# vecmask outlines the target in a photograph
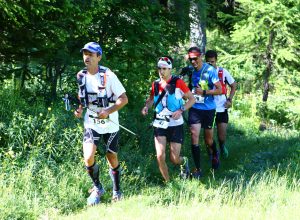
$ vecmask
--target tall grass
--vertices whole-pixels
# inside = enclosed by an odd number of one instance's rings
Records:
[[[147,129],[148,123],[141,120],[133,114],[127,114],[125,109],[121,114],[121,123],[131,122],[126,125],[132,130],[137,129],[141,138],[136,138],[122,132],[120,143],[120,158],[123,170],[122,179],[122,187],[124,194],[124,200],[118,203],[111,203],[111,183],[106,162],[101,151],[97,158],[100,163],[101,180],[106,190],[105,194],[100,205],[96,207],[86,208],[86,200],[91,183],[84,169],[81,150],[82,132],[81,121],[74,119],[72,114],[65,112],[56,105],[48,106],[31,106],[17,100],[8,102],[2,97],[8,108],[0,107],[7,112],[0,114],[1,119],[0,130],[2,145],[0,149],[0,219],[156,219],[160,218],[171,219],[281,219],[285,218],[297,219],[293,211],[300,208],[300,190],[299,184],[300,174],[298,164],[300,158],[299,143],[299,131],[286,129],[273,125],[263,132],[258,129],[259,121],[248,116],[244,117],[240,114],[231,114],[231,123],[228,130],[228,145],[230,152],[229,160],[222,160],[220,169],[214,172],[210,169],[210,165],[206,154],[202,154],[203,168],[205,176],[199,181],[192,180],[184,181],[178,178],[178,168],[169,165],[172,182],[166,185],[162,183],[162,177],[158,170],[152,136],[152,131]],[[187,143],[183,148],[184,154],[191,158]],[[16,109],[10,112],[7,108]]]
[[[291,219],[299,219],[295,212],[300,206],[300,192],[299,188],[300,184],[299,179],[290,179],[290,175],[279,175],[279,173],[270,171],[260,175],[254,175],[248,182],[242,177],[238,178],[234,181],[224,181],[220,184],[216,184],[211,185],[194,181],[182,182],[178,180],[163,188],[152,187],[144,190],[138,195],[130,195],[122,202],[115,204],[103,204],[74,215],[70,215],[63,218],[58,216],[57,219],[155,219],[282,219],[286,218]]]

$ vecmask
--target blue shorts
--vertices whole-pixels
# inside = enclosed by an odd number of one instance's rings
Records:
[[[212,129],[213,127],[214,120],[215,116],[215,109],[211,110],[203,110],[194,108],[190,108],[188,118],[189,125],[194,124],[201,124],[201,127],[205,129]]]

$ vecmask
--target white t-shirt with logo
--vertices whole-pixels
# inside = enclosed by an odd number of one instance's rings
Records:
[[[111,133],[117,132],[119,129],[118,111],[113,112],[109,115],[109,119],[101,119],[97,118],[97,114],[94,112],[100,112],[102,108],[90,103],[98,98],[96,94],[99,92],[98,86],[102,84],[100,84],[100,73],[92,74],[87,73],[86,75],[85,82],[87,93],[97,93],[94,95],[89,95],[89,105],[86,112],[84,119],[84,128],[90,128],[94,130],[100,134]],[[111,70],[107,69],[105,75],[106,73],[106,93],[108,98],[112,97],[112,100],[115,101],[117,100],[119,96],[126,92],[125,89],[115,74]],[[109,103],[109,106],[111,106],[115,103]]]
[[[225,108],[224,104],[225,105],[227,99],[224,93],[220,95],[216,95],[214,96],[214,100],[216,104],[216,112],[224,112],[226,108]],[[230,85],[235,82],[234,78],[231,75],[226,69],[222,68],[223,70],[223,79],[222,79],[224,83],[226,82]],[[217,67],[217,73],[219,73],[219,67]]]

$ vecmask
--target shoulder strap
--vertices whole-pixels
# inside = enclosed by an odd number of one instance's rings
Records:
[[[172,75],[172,78],[170,82],[168,83],[171,85],[175,85],[176,87],[176,83],[178,79],[180,79],[178,76]]]
[[[155,81],[154,82],[154,94],[156,97],[159,93],[159,81],[157,80]]]
[[[222,77],[223,75],[223,68],[221,67],[219,67],[218,74],[219,77]]]
[[[164,89],[158,98],[154,105],[154,109],[156,108],[158,104],[162,99],[164,96],[166,92],[166,90]],[[157,79],[154,83],[154,95],[158,95],[159,93],[159,82]]]
[[[106,85],[107,76],[106,75],[107,68],[103,67],[104,66],[99,66],[98,69],[99,76],[100,80],[98,88],[101,89],[105,89]]]
[[[172,78],[168,84],[167,84],[162,92],[154,105],[154,108],[156,108],[158,104],[162,99],[166,93],[166,89],[167,89],[166,87],[170,85],[170,86],[175,88],[176,87],[176,83],[179,78],[180,77],[174,76],[172,76]],[[154,86],[154,90],[156,90],[156,88],[158,92],[159,88],[159,82],[157,81],[153,82],[155,83]]]

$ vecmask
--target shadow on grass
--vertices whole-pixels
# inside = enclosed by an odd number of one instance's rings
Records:
[[[250,180],[253,175],[262,174],[267,171],[274,170],[278,170],[278,173],[284,175],[289,167],[289,174],[291,178],[296,177],[300,178],[300,173],[292,173],[298,169],[297,162],[300,157],[299,144],[299,134],[291,132],[282,129],[280,130],[275,128],[259,132],[258,128],[244,128],[233,123],[228,126],[227,145],[229,149],[229,157],[226,159],[221,158],[221,164],[219,169],[215,171],[211,170],[211,165],[205,148],[203,142],[203,132],[200,137],[201,149],[201,165],[204,175],[200,183],[207,184],[213,183],[219,185],[225,180],[233,180],[242,177],[245,181]],[[128,168],[130,175],[124,177],[125,187],[129,187],[130,193],[137,194],[146,187],[151,187],[164,186],[161,175],[158,168],[153,140],[153,130],[151,129],[146,132],[140,132],[139,147],[128,152],[126,148],[121,154],[122,159],[128,164]],[[190,167],[193,168],[193,162],[190,150],[190,136],[187,125],[185,127],[185,142],[182,148],[182,155],[188,156],[190,163]],[[167,147],[166,160],[168,165],[171,178],[177,178],[179,173],[179,168],[170,164],[169,159],[169,147]],[[139,180],[132,181],[134,175],[138,175]],[[130,185],[126,181],[133,182]]]

